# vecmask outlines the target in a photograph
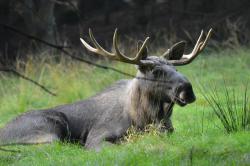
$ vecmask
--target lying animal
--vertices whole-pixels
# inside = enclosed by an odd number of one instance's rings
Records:
[[[115,52],[111,53],[105,50],[98,44],[90,29],[89,34],[95,48],[91,46],[82,39],[80,40],[89,51],[103,56],[107,56],[112,59],[123,62],[137,65],[138,71],[135,79],[127,80],[121,80],[98,94],[85,100],[71,104],[56,107],[43,110],[37,110],[24,113],[8,123],[5,127],[0,130],[0,145],[17,144],[26,144],[49,143],[58,140],[78,141],[87,148],[99,149],[102,141],[108,141],[113,142],[124,135],[129,127],[133,125],[139,129],[143,129],[147,124],[163,122],[164,127],[166,131],[173,131],[171,119],[172,110],[175,103],[181,106],[184,106],[195,101],[195,96],[191,84],[188,79],[176,70],[174,66],[189,64],[205,47],[211,34],[211,29],[203,42],[202,40],[203,32],[201,34],[193,50],[190,54],[184,54],[185,42],[180,42],[174,45],[164,53],[161,57],[153,56],[148,56],[146,44],[149,38],[145,39],[134,58],[128,57],[121,53],[118,47],[117,40],[117,30],[115,31],[113,39],[113,45]]]

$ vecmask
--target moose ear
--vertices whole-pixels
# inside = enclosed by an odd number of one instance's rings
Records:
[[[162,57],[166,59],[167,60],[177,60],[181,59],[184,53],[185,45],[186,47],[186,43],[185,41],[181,41],[175,44],[162,55]]]
[[[141,55],[142,53],[142,58],[140,59],[145,60],[147,58],[148,54],[148,50],[147,45],[146,48],[142,51]],[[138,41],[137,44],[137,51],[138,53],[141,47],[142,47],[143,43],[142,41]]]

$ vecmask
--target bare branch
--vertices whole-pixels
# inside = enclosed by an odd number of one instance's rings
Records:
[[[22,74],[13,69],[9,68],[1,68],[0,66],[0,71],[5,72],[9,72],[19,77],[32,83],[39,87],[44,91],[48,93],[53,96],[56,96],[56,94],[52,92],[43,85]]]
[[[17,150],[13,150],[5,149],[0,147],[0,151],[9,152],[16,153],[20,153],[22,151]]]

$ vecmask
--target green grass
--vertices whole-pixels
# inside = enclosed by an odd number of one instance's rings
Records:
[[[223,51],[218,53],[204,54],[197,58],[192,64],[177,68],[192,82],[197,98],[196,102],[183,108],[177,106],[174,108],[173,119],[175,130],[174,134],[169,135],[165,133],[157,134],[153,131],[148,133],[132,136],[132,138],[118,145],[105,146],[100,152],[88,151],[77,144],[64,143],[58,142],[52,144],[25,146],[10,146],[4,148],[15,150],[20,150],[20,153],[13,153],[0,151],[0,165],[54,165],[144,165],[250,165],[250,131],[240,131],[227,134],[220,122],[198,88],[200,83],[209,89],[209,85],[216,85],[219,93],[223,93],[224,79],[227,83],[227,86],[236,89],[240,94],[244,95],[244,87],[250,80],[250,50],[244,49],[240,49],[237,51]],[[58,94],[57,97],[50,96],[35,86],[30,83],[15,77],[3,73],[0,82],[0,127],[13,118],[22,113],[28,110],[46,108],[68,103],[84,99],[100,91],[114,82],[125,77],[114,72],[100,69],[66,59],[62,59],[55,63],[47,59],[38,61],[34,60],[30,60],[25,70],[25,74],[45,85]],[[121,64],[112,65],[133,75],[136,71],[134,66]]]

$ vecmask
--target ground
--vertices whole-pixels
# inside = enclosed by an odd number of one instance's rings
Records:
[[[220,122],[203,96],[200,89],[201,85],[207,88],[206,91],[211,90],[211,85],[216,86],[219,92],[222,92],[225,80],[227,86],[235,89],[240,95],[244,93],[244,87],[250,80],[250,50],[242,48],[237,50],[227,50],[219,52],[204,53],[197,58],[192,64],[177,68],[192,82],[197,98],[196,102],[185,107],[174,107],[173,122],[175,129],[174,134],[160,133],[151,128],[148,132],[143,134],[132,132],[118,145],[107,145],[99,152],[89,151],[77,144],[57,142],[52,144],[25,146],[9,146],[3,148],[14,150],[20,150],[16,153],[0,151],[0,165],[22,165],[26,166],[31,165],[97,165],[161,165],[250,165],[250,131],[240,131],[228,134],[224,129]],[[30,59],[24,72],[33,78],[57,93],[56,97],[50,96],[35,86],[30,83],[15,77],[5,74],[1,74],[0,85],[0,125],[2,127],[7,122],[21,113],[31,109],[38,109],[51,107],[84,99],[100,91],[117,80],[124,78],[129,78],[112,71],[95,68],[63,58],[59,58],[56,62],[46,58],[39,59],[41,60]],[[121,64],[120,63],[111,65],[134,75],[135,71],[134,66]],[[17,66],[23,72],[21,61]]]

